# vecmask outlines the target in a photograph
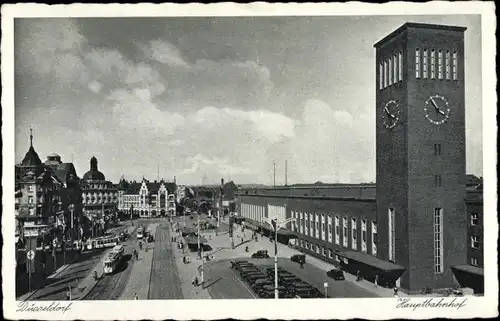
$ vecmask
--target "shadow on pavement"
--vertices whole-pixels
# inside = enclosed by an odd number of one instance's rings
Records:
[[[244,244],[251,242],[252,242],[251,238],[250,240],[247,240],[243,242],[238,243],[240,244],[235,245],[234,249],[235,248],[239,248],[238,247],[243,245]]]
[[[223,278],[221,277],[219,277],[219,278],[209,283],[205,282],[204,287],[203,285],[203,289],[206,289],[210,287],[218,282]]]

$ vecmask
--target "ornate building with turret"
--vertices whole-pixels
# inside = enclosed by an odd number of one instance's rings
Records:
[[[86,232],[86,236],[90,237],[102,234],[106,229],[110,227],[115,216],[117,207],[118,197],[117,189],[112,182],[106,180],[104,174],[98,170],[98,160],[93,156],[90,160],[90,167],[89,171],[85,173],[81,181],[83,210],[84,214],[88,220],[87,221],[90,225]]]

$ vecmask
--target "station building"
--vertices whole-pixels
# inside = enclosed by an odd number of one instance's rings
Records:
[[[294,222],[277,233],[281,242],[294,237],[303,251],[340,266],[350,273],[359,273],[372,282],[377,276],[379,284],[390,287],[396,286],[411,294],[427,289],[439,290],[459,286],[472,288],[477,293],[484,292],[482,240],[482,184],[478,178],[465,175],[465,150],[464,33],[467,28],[450,26],[407,23],[375,44],[376,52],[376,103],[376,184],[301,185],[270,188],[240,189],[237,194],[239,214],[246,219],[249,226],[269,233],[269,226],[262,222],[262,217],[295,218]]]

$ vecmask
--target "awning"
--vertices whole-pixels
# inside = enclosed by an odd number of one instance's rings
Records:
[[[470,265],[461,265],[457,266],[452,266],[451,268],[459,271],[477,275],[485,277],[484,276],[484,270],[485,269]]]
[[[346,251],[342,252],[335,253],[342,257],[362,263],[379,269],[383,271],[405,270],[405,268],[401,266],[394,263],[382,260],[370,255],[364,253],[353,251]]]

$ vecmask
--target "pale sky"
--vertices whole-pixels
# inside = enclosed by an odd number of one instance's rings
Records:
[[[175,174],[179,184],[201,184],[204,175],[206,184],[219,183],[221,176],[238,184],[252,183],[273,184],[273,162],[276,162],[276,184],[284,183],[284,163],[288,159],[288,183],[299,183],[320,181],[354,183],[375,181],[375,43],[407,21],[463,26],[468,28],[465,33],[466,81],[467,172],[482,176],[481,71],[481,43],[480,16],[444,16],[261,17],[215,18],[155,18],[15,19],[15,94],[16,163],[21,161],[29,146],[29,127],[34,129],[34,147],[43,161],[50,152],[57,152],[65,163],[73,161],[80,178],[89,168],[89,159],[95,155],[106,178],[115,182],[124,174],[127,179],[156,178],[159,165],[161,177],[171,180]]]

